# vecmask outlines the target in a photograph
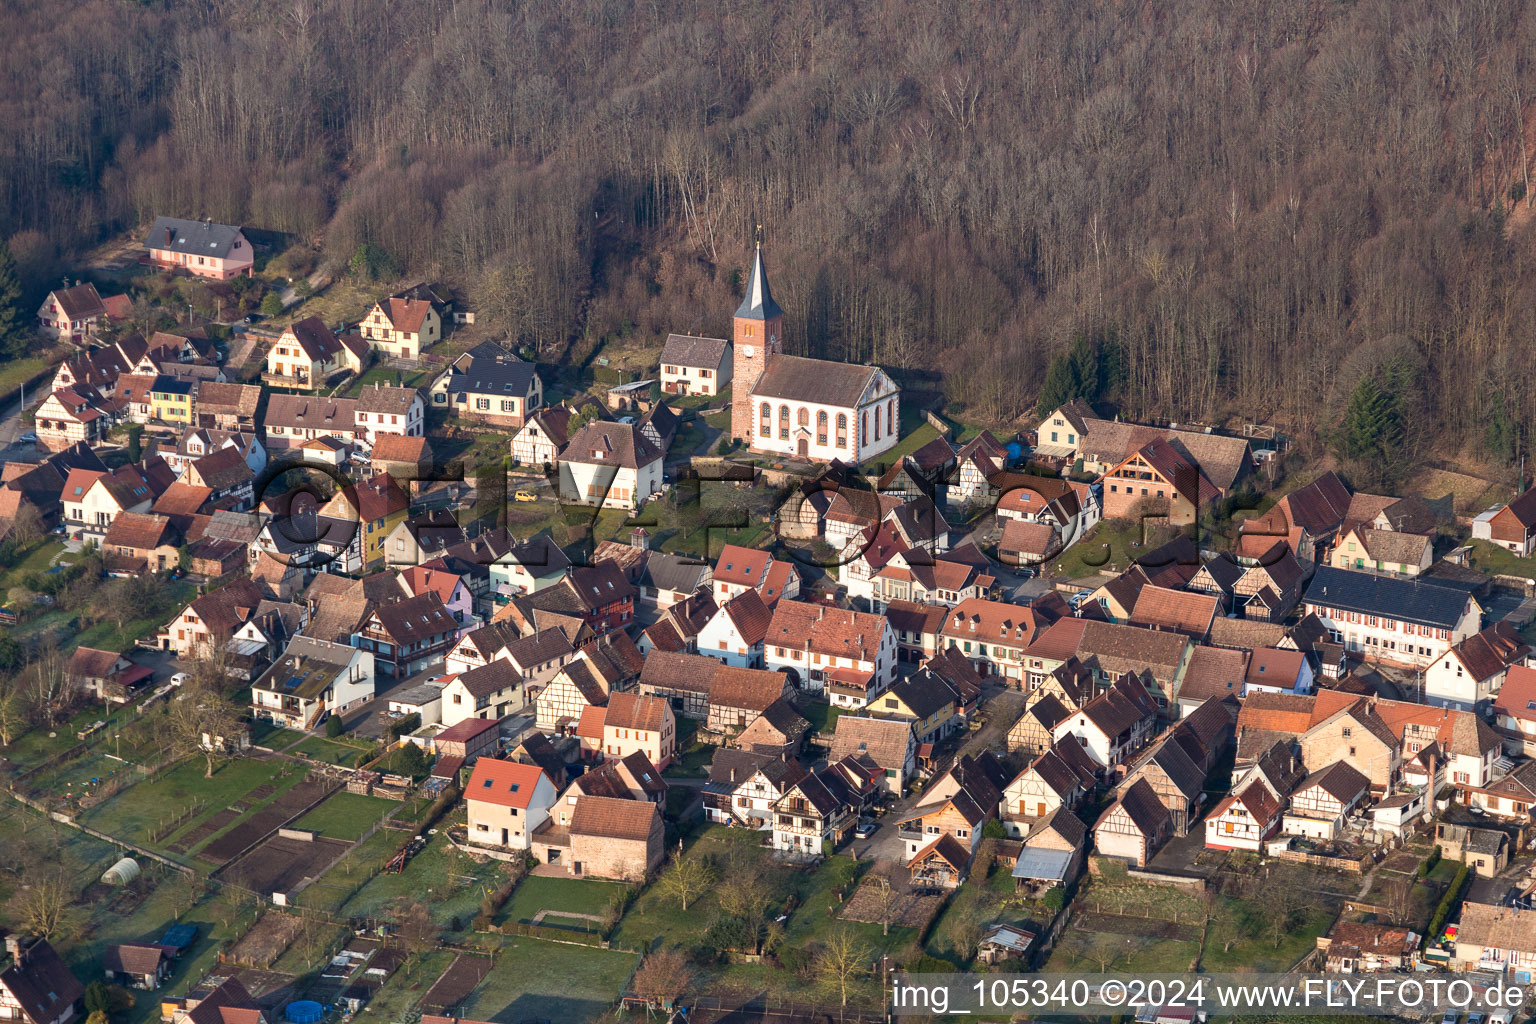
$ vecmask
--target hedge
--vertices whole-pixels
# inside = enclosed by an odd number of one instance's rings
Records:
[[[1432,943],[1437,941],[1442,932],[1447,919],[1459,901],[1468,881],[1469,873],[1466,865],[1462,864],[1458,869],[1450,885],[1443,896],[1434,913],[1424,939],[1423,948],[1427,948]]]
[[[1441,848],[1436,844],[1421,864],[1418,870],[1418,874],[1420,878],[1426,878],[1430,873],[1438,864],[1441,859]]]

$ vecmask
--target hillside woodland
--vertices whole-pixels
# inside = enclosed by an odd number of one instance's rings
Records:
[[[1209,421],[1272,420],[1303,438],[1380,444],[1375,419],[1389,419],[1388,457],[1473,454],[1511,463],[1536,430],[1536,254],[1529,222],[1536,10],[1513,0],[1034,2],[743,0],[276,0],[9,0],[0,53],[0,223],[33,294],[93,244],[167,213],[246,223],[319,246],[324,260],[387,278],[441,276],[461,286],[497,324],[550,357],[582,358],[603,337],[726,331],[756,223],[763,224],[792,350],[922,372],[942,367],[948,399],[980,420],[1003,423],[1033,408],[1054,361],[1080,339],[1089,373],[1058,365],[1053,390],[1109,400],[1130,416]]]

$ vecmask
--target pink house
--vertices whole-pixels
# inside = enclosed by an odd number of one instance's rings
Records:
[[[253,275],[254,251],[240,228],[211,222],[159,217],[151,228],[145,243],[150,264],[167,268],[181,268],[194,275],[219,280]]]
[[[461,625],[457,635],[461,636],[480,626],[480,620],[473,612],[473,595],[463,577],[443,570],[420,566],[410,566],[399,573],[398,582],[408,596],[417,596],[430,591],[437,594],[450,615]]]
[[[93,284],[77,282],[74,286],[55,289],[46,297],[37,314],[39,330],[59,340],[79,341],[94,334],[98,319],[106,315],[106,307]]]

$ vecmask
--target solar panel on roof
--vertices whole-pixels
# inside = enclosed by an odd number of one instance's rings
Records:
[[[301,685],[304,677],[295,675],[296,676],[291,676],[284,682],[284,688],[289,689],[294,689]]]

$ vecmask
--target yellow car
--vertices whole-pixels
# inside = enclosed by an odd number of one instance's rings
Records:
[[[536,496],[533,492],[526,490],[517,490],[514,495],[514,499],[518,502],[532,502],[537,500]]]

